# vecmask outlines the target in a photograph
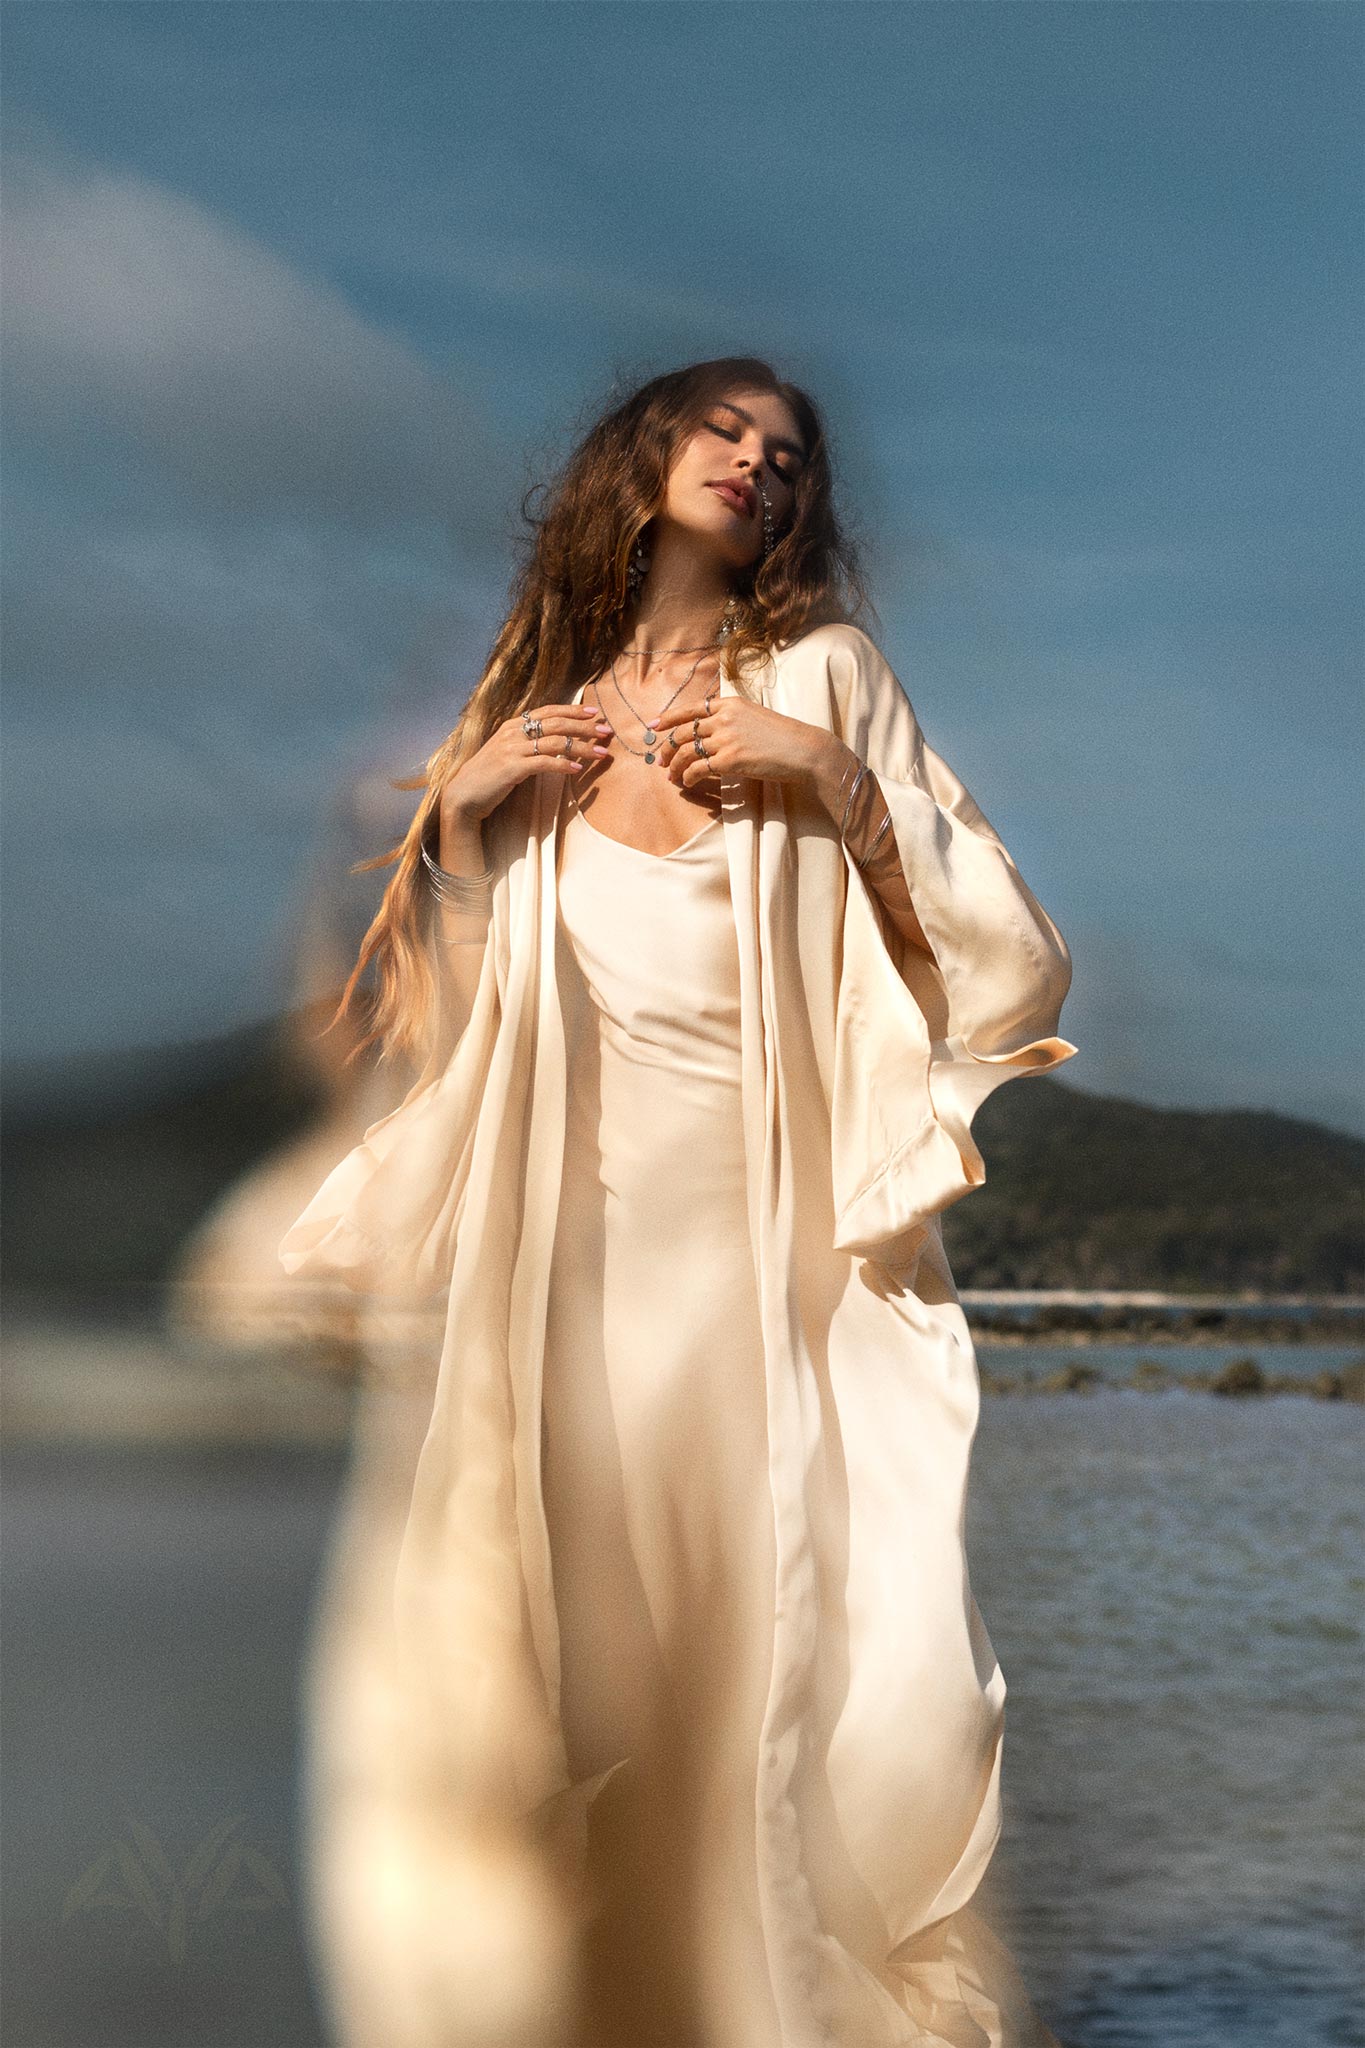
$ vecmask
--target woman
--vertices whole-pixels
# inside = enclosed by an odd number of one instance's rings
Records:
[[[392,1657],[404,1769],[430,1872],[443,1854],[526,1880],[526,1940],[494,1970],[484,1936],[460,1944],[452,1911],[405,1970],[449,2042],[495,1973],[509,2038],[733,2048],[1050,2043],[1006,1957],[968,1906],[998,1839],[1005,1685],[968,1583],[962,1535],[979,1381],[937,1218],[985,1175],[969,1125],[991,1088],[1075,1054],[1054,1032],[1072,971],[1066,946],[969,793],[926,743],[898,680],[853,617],[866,598],[834,514],[827,439],[812,401],[760,361],[731,357],[656,377],[601,419],[572,457],[543,517],[485,674],[441,749],[342,1004],[371,958],[380,966],[372,1036],[423,1060],[411,1092],[335,1170],[281,1244],[286,1268],[409,1300],[448,1292],[445,1344],[426,1408],[394,1586]]]

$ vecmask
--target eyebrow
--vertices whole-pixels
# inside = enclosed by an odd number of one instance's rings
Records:
[[[797,457],[803,465],[809,460],[805,450],[798,444],[786,439],[775,438],[773,443],[774,447],[788,451]],[[722,399],[714,402],[719,406],[732,412],[749,425],[756,424],[753,415],[744,408],[731,401]]]

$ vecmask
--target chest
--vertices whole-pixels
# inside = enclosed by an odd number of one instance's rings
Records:
[[[653,744],[646,739],[648,726],[613,699],[606,712],[617,730],[603,737],[610,756],[596,759],[570,781],[571,798],[591,825],[604,836],[650,854],[667,856],[681,847],[711,818],[720,815],[720,788],[703,781],[686,790],[670,777],[665,766],[667,729],[660,729]],[[693,706],[690,692],[686,701],[679,699],[670,710],[703,710],[701,697]],[[581,701],[592,704],[601,702],[591,684],[583,691]],[[677,730],[688,735],[681,752],[686,759],[691,753],[690,725]],[[651,707],[642,703],[639,709],[647,719]]]

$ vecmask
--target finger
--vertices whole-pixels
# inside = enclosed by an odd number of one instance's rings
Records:
[[[543,732],[555,731],[560,732],[581,730],[606,721],[596,706],[580,705],[544,705],[510,715],[504,722],[504,728],[514,732],[525,731],[529,724],[539,720]]]
[[[605,742],[610,732],[610,727],[589,724],[586,728],[580,724],[572,726],[565,723],[546,722],[539,736],[539,751],[563,752],[566,743],[581,756],[588,749],[604,755],[610,752]],[[528,739],[532,747],[536,746],[536,737],[533,733]]]
[[[586,766],[610,758],[610,748],[597,737],[582,734],[557,736],[547,734],[531,742],[531,759],[538,760],[545,758],[571,762],[578,766]]]
[[[654,721],[655,730],[668,731],[677,726],[685,726],[690,729],[694,724],[701,724],[704,736],[708,729],[713,729],[718,714],[691,710],[669,714]]]
[[[686,749],[693,745],[698,736],[704,744],[713,741],[716,736],[714,729],[706,718],[702,718],[694,722],[700,730],[694,730],[691,724],[687,730],[670,733],[662,744],[675,751]]]
[[[709,752],[714,752],[716,742],[714,737],[707,734],[704,727],[698,734],[689,729],[675,733],[670,744],[683,756],[697,759],[704,758],[697,750],[698,743]]]
[[[717,774],[713,756],[697,756],[685,748],[676,756],[669,769],[670,777],[685,788],[691,788],[698,782]]]
[[[542,751],[563,752],[566,744],[578,751],[604,743],[610,737],[610,727],[599,727],[593,723],[548,719],[541,722],[540,731],[524,729],[519,722],[505,733],[506,742],[518,753],[527,747]]]
[[[518,714],[508,722],[508,729],[515,733],[528,732],[539,722],[542,737],[551,734],[562,735],[566,733],[589,734],[598,727],[609,731],[609,724],[592,708],[579,709],[575,707],[556,709],[546,707],[529,714],[525,720]]]

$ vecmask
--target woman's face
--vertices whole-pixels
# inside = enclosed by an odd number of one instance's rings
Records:
[[[790,520],[796,480],[805,458],[798,426],[787,403],[776,394],[738,389],[708,407],[697,429],[681,443],[670,471],[661,518],[705,537],[736,567],[745,567],[762,554],[764,529],[762,494],[766,492],[775,539],[782,534]]]

